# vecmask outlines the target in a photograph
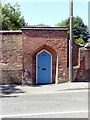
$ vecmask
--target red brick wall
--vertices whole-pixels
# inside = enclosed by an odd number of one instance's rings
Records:
[[[79,55],[78,60],[78,65],[75,67],[74,67],[73,71],[74,75],[74,79],[80,80],[84,80],[85,78],[85,48],[83,47],[81,47],[79,48],[78,57]]]
[[[89,46],[85,48],[85,75],[87,80],[90,81],[90,46]]]
[[[78,66],[79,62],[79,50],[80,46],[78,45],[73,41],[73,56],[72,60],[73,62],[73,66]],[[68,46],[67,54],[68,56],[67,55],[68,59],[67,58],[68,61],[67,67],[69,67],[69,39],[67,44]]]
[[[68,30],[59,28],[60,29],[54,28],[36,28],[38,29],[30,28],[24,28],[23,27],[22,32],[16,31],[11,31],[13,32],[7,31],[1,31],[0,34],[0,83],[7,84],[7,83],[20,84],[22,83],[22,75],[24,72],[24,68],[28,69],[29,73],[29,79],[33,81],[33,83],[36,83],[36,54],[40,51],[44,49],[45,49],[51,53],[52,55],[52,82],[55,83],[57,79],[59,83],[68,81],[68,65],[69,57],[68,50],[69,52],[68,44],[67,31]],[[78,79],[85,80],[88,73],[87,70],[87,66],[88,68],[90,61],[89,63],[90,57],[90,52],[86,50],[86,52],[84,47],[81,47],[73,43],[73,65],[74,67],[73,71],[74,75],[74,79]],[[90,74],[90,69],[89,72]]]
[[[24,63],[24,68],[28,69],[30,71],[31,77],[31,78],[34,84],[36,81],[36,54],[43,49],[45,49],[49,51],[52,55],[53,59],[52,64],[52,69],[53,77],[52,75],[53,83],[55,83],[56,73],[56,65],[58,64],[58,79],[60,82],[64,82],[67,81],[67,40],[68,42],[67,35],[67,30],[60,30],[62,29],[58,30],[54,29],[55,30],[51,29],[35,29],[31,28],[33,29],[23,29],[22,35],[23,39],[23,51],[24,55],[23,53]],[[58,59],[58,63],[57,62]]]
[[[0,33],[0,38],[3,38],[1,39],[0,40],[1,44],[2,44],[0,48],[0,51],[2,51],[2,55],[0,55],[0,64],[1,68],[0,70],[0,74],[2,74],[2,77],[0,79],[0,83],[5,84],[10,83],[14,83],[21,84],[22,68],[23,67],[22,62],[22,32],[16,31],[11,31],[13,32],[7,31],[3,31],[1,32]]]
[[[73,70],[74,76],[74,81],[90,81],[90,49],[84,48],[86,47],[83,47],[79,48],[79,57],[78,62],[79,60],[78,65],[79,66],[74,67],[74,72]]]

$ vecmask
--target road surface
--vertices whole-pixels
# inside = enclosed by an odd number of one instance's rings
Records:
[[[0,99],[2,102],[2,112],[1,117],[12,118],[88,118],[88,90],[75,90],[73,91],[60,92],[60,91],[56,93],[38,94],[15,95],[9,97],[7,96]]]

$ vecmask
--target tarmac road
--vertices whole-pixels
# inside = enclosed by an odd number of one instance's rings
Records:
[[[2,102],[2,113],[1,117],[12,118],[88,118],[88,90],[79,90],[75,91],[76,90],[72,91],[68,91],[53,93],[39,94],[30,94],[20,95],[8,96],[4,96],[4,97],[0,99]]]

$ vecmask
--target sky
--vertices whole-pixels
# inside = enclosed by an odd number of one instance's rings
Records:
[[[41,1],[43,0],[33,0],[33,2],[30,0],[20,0],[22,1],[18,0],[18,1],[11,0],[13,1],[9,0],[5,0],[8,2],[11,2],[13,5],[17,1],[20,6],[20,8],[22,15],[23,16],[24,16],[26,23],[28,23],[30,25],[35,25],[43,23],[44,24],[52,26],[56,26],[55,25],[63,20],[67,19],[69,16],[69,0],[53,0],[55,1],[50,0],[46,1],[48,0]],[[79,0],[79,3],[77,0],[73,0],[73,14],[76,18],[76,16],[80,16],[83,20],[86,25],[88,25],[88,0]]]

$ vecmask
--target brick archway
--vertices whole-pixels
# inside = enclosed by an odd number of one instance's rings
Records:
[[[32,74],[33,78],[33,82],[32,80],[33,84],[36,84],[36,55],[41,51],[44,49],[51,53],[52,55],[52,83],[56,83],[57,75],[57,56],[56,51],[49,46],[45,45],[44,45],[40,47],[33,52],[33,57],[32,61],[33,65],[33,73],[32,71],[33,75]]]

